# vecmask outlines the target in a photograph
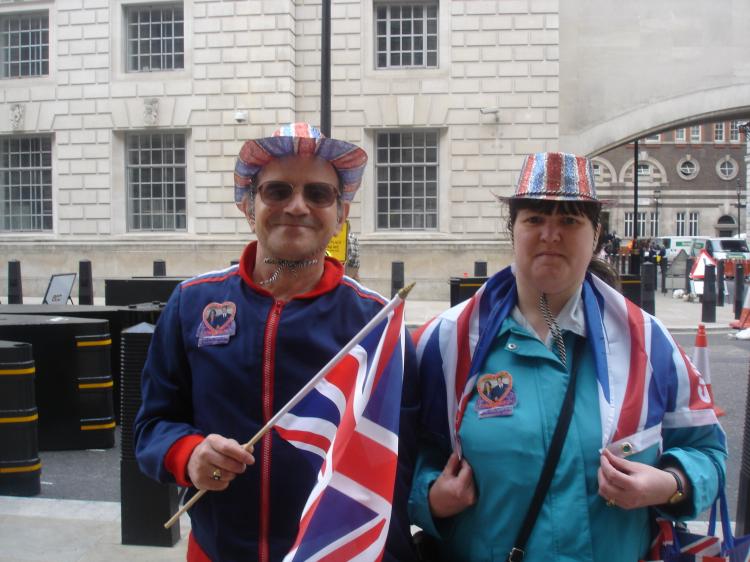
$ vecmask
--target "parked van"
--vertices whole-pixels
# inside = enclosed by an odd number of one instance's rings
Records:
[[[680,251],[684,251],[689,256],[691,255],[694,236],[667,236],[660,238],[660,243],[666,250],[666,257],[670,262],[678,255]]]
[[[717,238],[697,237],[693,240],[692,247],[692,255],[696,256],[700,254],[701,250],[705,249],[707,253],[717,260],[724,259],[741,259],[746,260],[750,259],[750,252],[746,240],[735,238]]]

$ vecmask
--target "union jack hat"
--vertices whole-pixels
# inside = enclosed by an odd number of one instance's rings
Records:
[[[368,158],[364,150],[349,142],[325,137],[318,128],[306,123],[291,123],[283,125],[269,137],[246,141],[241,148],[237,161],[234,174],[234,194],[235,202],[240,209],[244,194],[253,186],[255,178],[262,168],[274,159],[292,155],[315,155],[328,161],[335,169],[343,186],[342,200],[352,201],[361,182]]]
[[[523,164],[514,194],[509,199],[535,199],[561,201],[602,202],[596,195],[593,170],[590,160],[584,157],[568,153],[554,152],[542,152],[528,155]]]

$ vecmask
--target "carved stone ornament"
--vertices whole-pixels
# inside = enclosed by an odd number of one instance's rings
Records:
[[[159,102],[158,98],[146,98],[144,101],[144,119],[145,125],[153,126],[158,124]]]
[[[10,115],[10,125],[13,130],[21,130],[24,126],[25,106],[21,104],[12,104],[9,109]]]

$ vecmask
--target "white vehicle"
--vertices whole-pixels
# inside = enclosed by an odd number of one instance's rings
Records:
[[[666,257],[670,262],[678,255],[680,251],[684,251],[687,256],[691,256],[693,244],[695,237],[691,236],[668,236],[660,238],[660,243],[666,250]]]
[[[707,253],[717,260],[726,259],[741,259],[746,260],[750,259],[750,251],[745,240],[734,238],[717,238],[697,237],[693,240],[692,249],[692,255],[696,256],[700,254],[701,250],[705,249]]]

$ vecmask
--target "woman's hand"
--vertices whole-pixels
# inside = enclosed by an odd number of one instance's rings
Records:
[[[225,438],[217,434],[210,434],[193,450],[187,465],[187,471],[190,481],[199,489],[218,491],[226,489],[231,481],[239,474],[243,473],[248,465],[254,464],[255,460],[252,454],[244,449],[236,440]]]
[[[449,458],[441,474],[429,489],[428,500],[431,512],[434,517],[441,518],[449,517],[459,513],[476,502],[476,491],[473,478],[473,472],[469,464],[465,459],[459,461],[457,453],[453,452]]]
[[[672,474],[658,468],[645,464],[622,459],[605,449],[600,458],[601,463],[598,473],[599,493],[606,501],[624,509],[629,509],[666,504],[677,490],[677,484]],[[684,487],[688,485],[687,477],[679,471]]]

